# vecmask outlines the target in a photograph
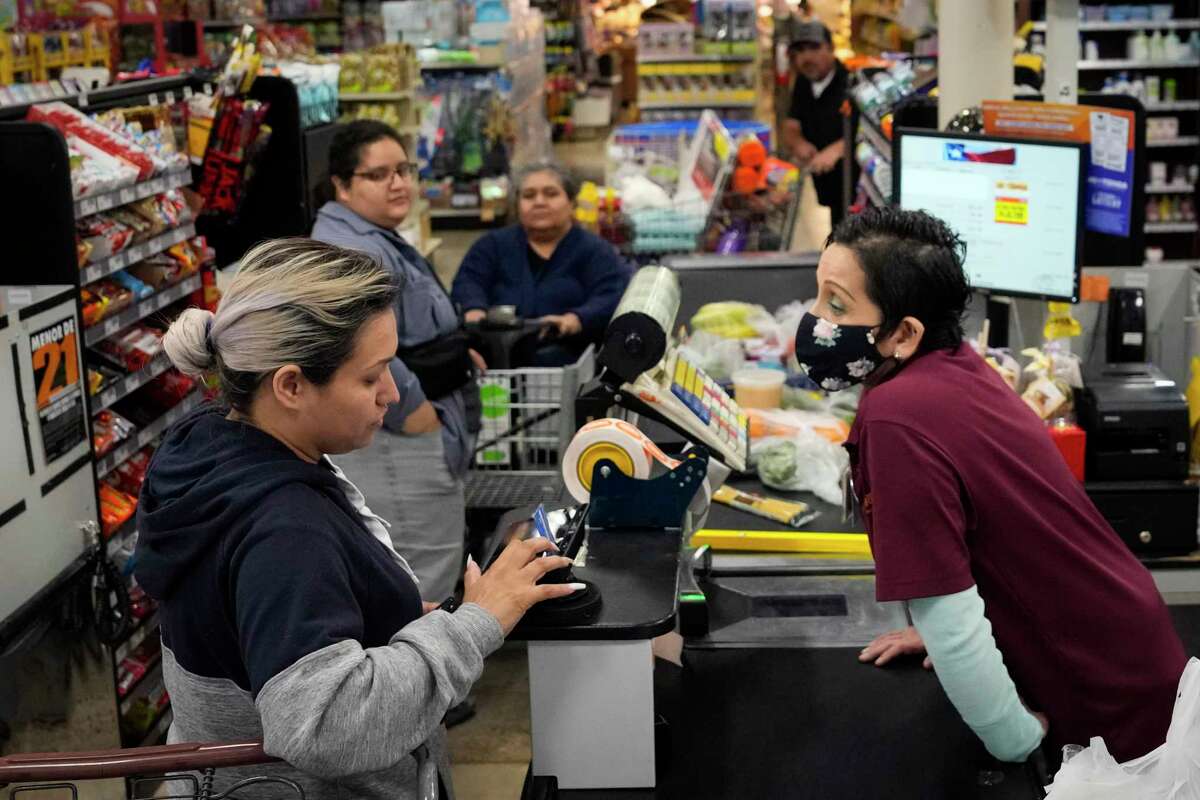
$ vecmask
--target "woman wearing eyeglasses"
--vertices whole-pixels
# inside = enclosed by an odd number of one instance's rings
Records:
[[[462,571],[465,520],[464,475],[471,461],[478,424],[478,391],[471,371],[485,367],[478,355],[468,349],[458,313],[430,264],[395,232],[410,212],[417,188],[415,164],[410,160],[396,131],[384,123],[363,120],[345,125],[334,137],[328,158],[335,199],[321,207],[311,235],[314,239],[370,253],[399,277],[402,290],[395,306],[400,346],[389,367],[401,397],[390,406],[383,426],[390,435],[378,436],[371,448],[341,457],[338,464],[363,490],[372,509],[393,522],[392,537],[397,550],[409,561],[419,580],[423,601],[437,603],[450,596]]]

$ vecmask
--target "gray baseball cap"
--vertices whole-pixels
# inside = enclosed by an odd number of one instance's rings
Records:
[[[831,34],[827,27],[819,21],[811,20],[800,23],[793,28],[789,49],[795,49],[807,46],[831,43]]]

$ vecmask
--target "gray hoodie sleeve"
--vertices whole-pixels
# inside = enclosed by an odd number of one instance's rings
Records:
[[[387,646],[365,649],[353,640],[344,640],[307,655],[266,682],[255,701],[261,718],[266,752],[310,773],[330,778],[382,770],[400,762],[437,729],[448,707],[462,701],[482,672],[484,659],[503,643],[503,632],[496,618],[475,604],[466,604],[452,614],[436,610],[409,624],[395,634]]]

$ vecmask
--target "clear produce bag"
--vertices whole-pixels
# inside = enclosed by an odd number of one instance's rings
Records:
[[[1116,763],[1100,737],[1093,738],[1088,746],[1065,762],[1048,788],[1047,800],[1200,800],[1200,660],[1191,658],[1181,679],[1166,743],[1145,756],[1122,764]]]

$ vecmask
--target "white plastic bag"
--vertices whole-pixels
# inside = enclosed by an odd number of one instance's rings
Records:
[[[848,464],[848,454],[844,448],[809,429],[805,429],[790,437],[768,437],[752,442],[751,456],[758,469],[759,477],[765,486],[782,491],[810,491],[824,501],[835,505],[842,503],[841,477]]]
[[[1200,660],[1191,657],[1182,676],[1166,743],[1143,757],[1119,765],[1111,755],[1100,737],[1093,738],[1089,746],[1064,763],[1048,789],[1047,800],[1200,800]]]

